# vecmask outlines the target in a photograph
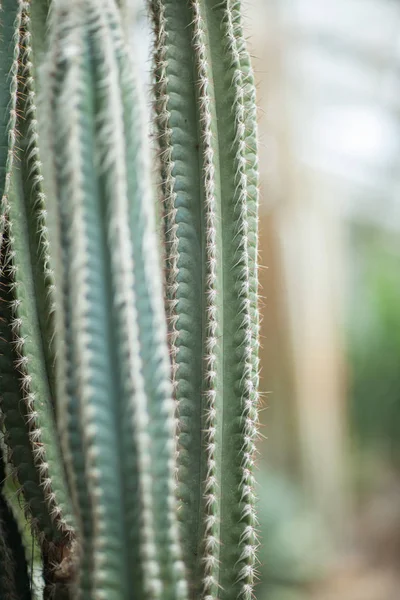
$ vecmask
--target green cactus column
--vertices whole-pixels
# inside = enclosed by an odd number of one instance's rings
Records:
[[[35,87],[32,72],[30,2],[19,0],[2,6],[3,25],[9,20],[12,10],[17,9],[17,17],[13,19],[13,42],[18,50],[13,51],[16,57],[5,80],[11,85],[11,111],[15,118],[9,140],[3,211],[4,220],[2,234],[0,279],[1,285],[0,314],[0,374],[1,378],[0,407],[4,440],[9,449],[8,458],[14,468],[14,473],[20,487],[19,500],[25,511],[27,523],[42,548],[46,580],[53,589],[56,584],[58,570],[65,557],[70,554],[74,535],[60,451],[56,434],[53,409],[53,377],[54,355],[52,351],[52,327],[51,323],[53,278],[50,263],[46,218],[46,201],[43,190],[37,127]]]
[[[173,380],[178,412],[178,491],[182,535],[194,598],[233,600],[237,598],[248,600],[252,597],[255,573],[256,525],[253,467],[257,429],[258,349],[257,270],[257,231],[258,185],[254,86],[249,58],[242,32],[240,3],[228,0],[153,0],[149,3],[155,30],[155,109],[159,132],[163,190],[166,254],[166,288]]]
[[[122,31],[121,19],[114,0],[61,0],[54,5],[49,51],[43,73],[43,109],[46,144],[46,168],[50,227],[56,279],[57,420],[82,549],[79,591],[83,598],[114,600],[186,600],[186,589],[178,539],[173,480],[173,412],[160,265],[158,260],[148,150],[148,139],[140,96]]]
[[[2,240],[9,204],[8,198],[11,184],[11,175],[14,161],[15,147],[17,136],[17,103],[18,69],[20,50],[19,43],[20,39],[19,35],[22,16],[22,3],[15,0],[3,0],[0,4],[0,246]]]

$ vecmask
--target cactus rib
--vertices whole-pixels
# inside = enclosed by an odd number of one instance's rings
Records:
[[[20,29],[22,13],[22,4],[15,0],[3,0],[0,4],[0,76],[1,80],[0,89],[0,219],[0,248],[2,243],[2,239],[9,208],[9,201],[8,197],[11,183],[11,176],[14,160],[17,132],[16,128],[17,120],[17,106],[18,78]]]
[[[43,347],[51,394],[54,398],[54,378],[53,374],[55,361],[53,345],[54,281],[54,274],[52,270],[47,220],[46,199],[43,186],[42,164],[40,154],[36,99],[36,81],[34,77],[34,71],[32,41],[32,34],[31,1],[23,2],[21,25],[20,56],[20,112],[25,116],[19,120],[18,127],[21,140],[20,165],[29,222],[32,223],[30,245],[31,251],[35,258],[32,263],[37,299],[39,324],[44,340]]]
[[[17,358],[11,325],[12,319],[12,304],[14,300],[11,291],[12,280],[5,273],[4,262],[1,267],[3,272],[0,280],[2,295],[0,306],[0,354],[0,363],[2,387],[1,392],[1,401],[2,421],[5,432],[5,441],[10,450],[10,460],[16,469],[16,473],[21,483],[28,511],[33,515],[33,524],[48,537],[52,537],[53,529],[50,517],[43,508],[45,504],[44,491],[40,483],[40,476],[35,464],[26,418],[26,413],[20,384],[19,375],[15,368]]]
[[[39,324],[39,310],[35,300],[39,296],[37,286],[41,279],[38,275],[41,267],[46,268],[42,260],[47,260],[49,256],[33,252],[38,237],[44,236],[40,186],[41,176],[36,143],[34,93],[30,79],[28,58],[29,52],[28,40],[29,6],[27,2],[20,1],[19,36],[20,58],[18,68],[18,111],[25,112],[25,119],[21,127],[21,147],[27,142],[30,151],[21,155],[21,168],[12,173],[11,199],[9,209],[10,218],[6,224],[7,242],[4,246],[6,253],[6,270],[10,279],[11,321],[5,325],[11,327],[16,360],[15,364],[20,373],[20,386],[22,397],[20,409],[22,428],[30,442],[33,462],[38,472],[41,492],[46,502],[36,507],[42,514],[48,509],[61,535],[70,536],[71,528],[65,521],[62,515],[68,504],[63,479],[62,469],[55,432],[48,381],[48,371],[45,364],[43,346],[48,343],[42,339]],[[12,417],[6,413],[12,409],[3,402],[3,411],[6,430],[12,426]],[[25,175],[25,190],[21,184],[21,174]],[[20,472],[19,476],[23,488],[25,481]],[[59,537],[56,530],[49,535]],[[47,253],[47,246],[39,244]]]
[[[235,123],[235,155],[236,189],[235,208],[238,212],[239,227],[237,233],[240,240],[239,252],[243,266],[238,290],[242,303],[245,354],[244,359],[244,375],[246,382],[243,397],[243,431],[241,497],[242,505],[242,520],[244,527],[239,543],[241,550],[238,566],[242,597],[246,600],[250,600],[253,594],[255,571],[255,555],[257,544],[253,465],[256,449],[258,417],[258,341],[259,337],[257,299],[258,288],[257,277],[257,204],[258,200],[257,167],[254,163],[254,147],[256,143],[254,89],[249,78],[251,69],[245,47],[244,41],[238,26],[240,22],[240,6],[238,2],[234,2],[231,10],[226,10],[224,24],[226,33],[227,47],[233,69],[233,85],[235,89],[233,108]],[[243,64],[248,65],[247,73],[243,71]]]
[[[50,13],[50,29],[49,48],[42,70],[43,89],[40,96],[42,112],[48,116],[43,126],[43,143],[45,147],[44,164],[47,195],[54,200],[48,204],[51,243],[54,250],[54,263],[56,276],[55,299],[56,306],[55,315],[56,383],[56,407],[57,423],[70,494],[77,522],[81,551],[77,588],[77,593],[84,597],[90,597],[92,586],[93,558],[92,540],[93,536],[93,521],[89,494],[86,483],[86,469],[82,450],[83,442],[83,434],[79,415],[80,411],[77,393],[77,358],[76,345],[72,333],[72,296],[69,292],[69,273],[67,267],[70,261],[71,251],[70,219],[58,209],[67,207],[66,203],[55,204],[58,182],[53,174],[64,168],[63,154],[55,143],[55,128],[54,115],[58,107],[60,91],[68,78],[68,72],[73,66],[76,76],[70,78],[70,97],[67,102],[78,111],[78,93],[88,76],[88,61],[85,55],[68,63],[67,48],[79,48],[82,43],[81,36],[82,30],[74,26],[71,11],[60,5]]]
[[[182,2],[153,0],[150,5],[155,33],[155,112],[160,146],[164,205],[164,229],[166,257],[166,282],[167,314],[172,364],[172,380],[177,406],[179,444],[177,448],[179,515],[180,522],[185,524],[182,537],[185,558],[191,574],[197,570],[198,560],[199,519],[201,496],[195,491],[201,488],[201,455],[198,451],[201,444],[201,426],[202,413],[200,392],[202,385],[202,319],[203,305],[202,299],[203,273],[200,267],[202,260],[202,209],[198,199],[200,191],[200,153],[198,139],[193,57],[191,52],[190,7]],[[194,581],[193,576],[189,584],[193,587]]]

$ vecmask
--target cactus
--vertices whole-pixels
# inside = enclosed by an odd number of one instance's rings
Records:
[[[146,138],[142,132],[140,101],[125,48],[119,15],[112,0],[92,1],[85,6],[77,2],[64,3],[55,9],[45,84],[50,120],[46,135],[55,203],[51,207],[54,223],[58,223],[54,244],[59,309],[55,335],[58,346],[58,404],[61,438],[72,496],[82,536],[84,556],[91,557],[90,564],[83,565],[80,581],[83,592],[90,587],[97,598],[125,598],[135,588],[139,597],[185,598],[185,586],[177,541],[173,488],[173,417],[165,329],[150,185],[147,177]]]
[[[178,492],[184,544],[193,583],[193,598],[252,598],[256,542],[252,464],[254,459],[257,416],[258,360],[257,275],[257,171],[253,80],[241,28],[239,2],[152,0],[151,5],[156,37],[155,66],[155,92],[162,166],[167,272],[167,302],[175,395],[178,403]]]
[[[155,120],[159,135],[164,230],[165,288],[159,259],[147,128],[141,87],[136,80],[127,41],[129,30],[124,19],[126,4],[110,0],[3,0],[0,25],[8,33],[0,38],[1,80],[0,101],[5,108],[0,159],[1,226],[0,303],[0,405],[7,455],[31,531],[41,547],[47,599],[172,600],[250,600],[255,578],[256,524],[253,471],[257,425],[258,352],[257,275],[257,167],[254,86],[237,1],[185,0],[148,0],[156,37],[154,57]],[[14,573],[16,548],[4,545],[0,550],[6,573]],[[0,522],[2,528],[10,521],[2,509],[11,500],[3,494]],[[15,590],[8,596],[21,600],[26,590]]]
[[[12,38],[18,48],[18,60],[12,66],[11,103],[15,116],[9,141],[9,150],[3,208],[4,217],[1,278],[3,294],[1,300],[1,355],[0,366],[2,381],[0,402],[5,440],[10,450],[9,457],[20,485],[22,499],[33,534],[39,538],[43,547],[45,576],[50,586],[54,587],[56,575],[53,565],[59,565],[69,553],[73,536],[68,494],[64,481],[63,466],[56,438],[52,401],[54,355],[52,349],[51,315],[52,311],[52,273],[49,263],[45,200],[42,187],[41,165],[39,155],[34,83],[32,75],[30,36],[30,2],[19,1],[12,3],[18,6],[18,13],[13,22],[15,29]]]
[[[8,198],[11,182],[11,176],[14,159],[16,139],[17,104],[18,71],[20,47],[20,29],[22,14],[21,3],[11,0],[2,1],[0,9],[0,130],[0,243],[2,238],[9,206]]]

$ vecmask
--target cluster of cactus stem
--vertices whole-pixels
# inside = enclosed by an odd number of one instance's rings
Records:
[[[258,387],[257,228],[258,188],[254,81],[243,33],[240,0],[148,0],[147,6],[154,33],[153,108],[158,153],[159,189],[153,185],[150,136],[143,87],[132,63],[132,33],[125,23],[126,5],[115,0],[0,0],[0,408],[1,416],[0,559],[0,597],[5,600],[64,599],[123,600],[250,600],[254,594],[257,543],[253,464],[256,450]],[[156,201],[161,203],[162,245],[157,227]]]

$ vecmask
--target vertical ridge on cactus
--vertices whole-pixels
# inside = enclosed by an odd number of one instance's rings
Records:
[[[11,327],[12,315],[12,298],[9,277],[4,275],[4,261],[2,267],[3,273],[1,279],[2,298],[0,305],[1,318],[0,323],[0,351],[1,355],[0,366],[2,377],[1,403],[2,421],[5,432],[5,441],[10,450],[10,459],[16,470],[16,474],[21,482],[22,488],[28,511],[36,516],[33,519],[33,524],[47,536],[52,536],[53,528],[48,511],[40,509],[45,505],[44,492],[40,484],[39,472],[36,468],[32,452],[25,412],[19,410],[23,402],[18,374],[15,368],[16,356]]]
[[[17,106],[18,71],[20,30],[22,11],[22,3],[15,0],[2,0],[0,4],[0,246],[2,238],[9,206],[8,196],[11,182],[11,176],[14,159],[16,138]]]
[[[250,241],[248,245],[250,274],[249,278],[250,288],[250,317],[254,330],[252,343],[254,350],[252,354],[253,364],[254,388],[257,393],[259,385],[259,338],[260,334],[259,325],[258,298],[258,220],[259,186],[257,135],[256,91],[252,66],[247,48],[243,30],[240,1],[236,0],[232,2],[232,18],[233,36],[236,41],[236,47],[235,53],[239,62],[241,74],[241,85],[243,90],[244,110],[244,146],[246,166],[248,217],[251,222]]]
[[[28,0],[30,19],[30,27],[32,34],[31,42],[33,51],[32,54],[31,59],[34,64],[33,73],[37,90],[39,82],[37,75],[38,67],[41,65],[46,51],[49,37],[49,16],[52,5],[52,0]]]
[[[245,354],[244,358],[246,383],[243,397],[244,403],[243,409],[244,429],[242,464],[242,520],[245,525],[240,542],[241,547],[239,576],[241,581],[243,598],[249,598],[253,595],[255,556],[257,542],[255,528],[256,524],[255,509],[253,463],[256,451],[258,390],[259,364],[258,354],[259,336],[257,259],[258,173],[256,135],[255,91],[250,62],[241,28],[240,2],[235,1],[225,15],[225,31],[228,54],[231,58],[233,69],[235,132],[236,154],[235,158],[236,188],[235,208],[239,211],[240,227],[237,233],[240,239],[239,247],[242,263],[242,270],[238,292],[241,298],[243,319]]]
[[[178,414],[178,494],[181,506],[182,535],[188,556],[187,561],[194,583],[191,595],[209,600],[216,598],[252,598],[256,547],[253,466],[257,431],[258,347],[257,283],[257,177],[254,96],[250,65],[241,30],[239,2],[200,0],[189,3],[153,0],[150,4],[156,36],[155,61],[155,110],[157,117],[163,185],[166,252],[166,290],[174,384]],[[201,173],[196,164],[198,147],[201,153]],[[202,333],[193,336],[196,326]]]
[[[5,254],[3,269],[6,278],[3,289],[5,293],[2,327],[4,331],[2,343],[4,347],[3,359],[7,377],[7,384],[3,381],[1,404],[6,435],[6,441],[10,443],[17,474],[27,501],[35,531],[50,541],[63,540],[66,545],[71,533],[71,526],[64,518],[69,506],[64,482],[63,470],[54,427],[48,376],[49,370],[44,357],[49,344],[49,337],[43,340],[39,321],[47,319],[47,312],[41,304],[41,300],[47,306],[47,295],[45,274],[47,257],[47,246],[42,241],[45,237],[39,166],[35,125],[34,93],[29,72],[28,27],[28,3],[20,1],[18,23],[19,29],[18,96],[15,113],[23,112],[25,119],[17,117],[15,125],[20,131],[19,147],[28,144],[28,151],[22,155],[20,168],[12,173],[9,189],[10,198],[7,210],[6,239],[2,249]],[[21,173],[24,174],[25,188],[21,182]],[[20,452],[16,452],[15,443],[19,446]]]
[[[150,3],[156,36],[155,59],[156,98],[155,108],[161,153],[162,180],[164,201],[164,225],[165,237],[167,314],[172,363],[172,377],[179,417],[178,425],[180,443],[178,447],[179,519],[186,525],[182,539],[185,558],[191,573],[198,569],[197,555],[198,551],[201,473],[201,439],[202,339],[203,286],[201,233],[202,225],[202,208],[198,200],[200,192],[200,173],[196,107],[196,92],[193,80],[193,57],[191,49],[190,8],[184,3],[154,1]],[[187,366],[180,361],[178,370],[178,352],[189,357]],[[169,43],[172,36],[176,44]],[[179,320],[177,314],[178,307],[180,311]]]
[[[18,111],[23,117],[18,119],[19,144],[20,148],[18,168],[21,172],[24,196],[26,199],[27,217],[31,232],[30,237],[30,246],[33,257],[32,261],[33,276],[35,284],[37,309],[40,328],[44,340],[43,347],[51,394],[54,398],[54,368],[55,358],[53,345],[54,281],[54,274],[52,269],[47,221],[46,197],[44,193],[42,167],[39,144],[39,138],[37,114],[36,86],[33,63],[31,2],[23,2],[21,25],[19,73],[19,92]]]
[[[6,268],[9,273],[12,298],[11,303],[12,316],[10,325],[13,335],[16,359],[15,363],[19,372],[19,384],[23,400],[25,425],[30,443],[34,463],[39,475],[40,487],[47,505],[37,507],[43,512],[49,511],[51,519],[54,523],[54,538],[68,538],[71,532],[71,526],[68,514],[68,503],[55,431],[49,386],[45,365],[42,340],[41,340],[36,306],[33,301],[36,297],[30,252],[27,242],[29,242],[29,228],[21,183],[16,177],[10,205],[10,219],[7,229]],[[24,487],[24,481],[20,478],[21,483]],[[4,411],[6,419],[8,412]],[[34,264],[37,257],[33,257]]]

